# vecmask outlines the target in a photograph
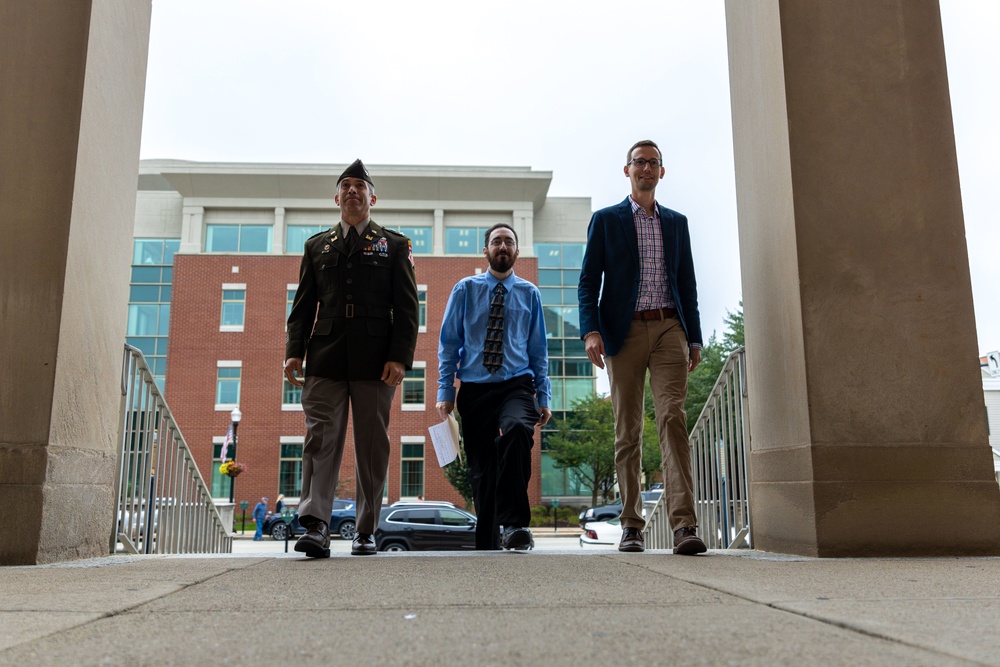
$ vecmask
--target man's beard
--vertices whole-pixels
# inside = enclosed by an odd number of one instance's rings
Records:
[[[510,270],[514,264],[514,258],[508,254],[503,255],[497,254],[492,254],[489,258],[489,265],[492,270],[498,273],[504,273]]]

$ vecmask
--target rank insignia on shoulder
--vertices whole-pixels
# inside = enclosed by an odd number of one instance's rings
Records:
[[[407,238],[408,250],[408,258],[412,268],[416,269],[415,268],[412,246],[412,242]]]

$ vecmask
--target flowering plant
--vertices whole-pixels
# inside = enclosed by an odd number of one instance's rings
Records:
[[[246,465],[238,463],[233,460],[228,460],[220,465],[219,472],[224,475],[235,478],[244,471],[246,470]]]

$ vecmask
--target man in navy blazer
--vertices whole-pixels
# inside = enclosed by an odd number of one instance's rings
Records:
[[[608,369],[615,420],[615,456],[618,481],[623,503],[621,552],[644,551],[641,487],[641,458],[645,377],[649,370],[664,472],[664,492],[677,554],[692,555],[707,551],[704,542],[697,537],[690,452],[684,407],[687,391],[687,375],[700,363],[702,342],[696,283],[687,218],[655,202],[655,188],[665,173],[661,152],[653,141],[638,141],[628,152],[624,173],[631,181],[631,194],[622,203],[596,211],[591,219],[579,285],[580,326],[589,359],[598,367]]]

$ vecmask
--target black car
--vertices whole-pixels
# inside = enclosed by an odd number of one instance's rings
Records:
[[[579,516],[579,521],[581,525],[591,521],[605,521],[610,519],[617,518],[621,514],[623,507],[620,497],[618,500],[611,504],[589,508],[581,512]],[[641,492],[645,512],[645,507],[648,504],[655,504],[663,493],[662,489],[655,489]]]
[[[475,549],[476,517],[466,511],[445,504],[416,502],[412,503],[396,503],[383,509],[374,536],[378,551],[410,551]]]
[[[333,505],[329,526],[331,536],[337,535],[346,540],[350,540],[354,538],[356,527],[356,504],[354,499],[335,499]],[[290,524],[286,525],[279,514],[271,514],[265,521],[263,528],[263,533],[271,535],[274,540],[284,540],[288,537],[304,534],[306,529],[298,523],[298,513],[296,512]]]

